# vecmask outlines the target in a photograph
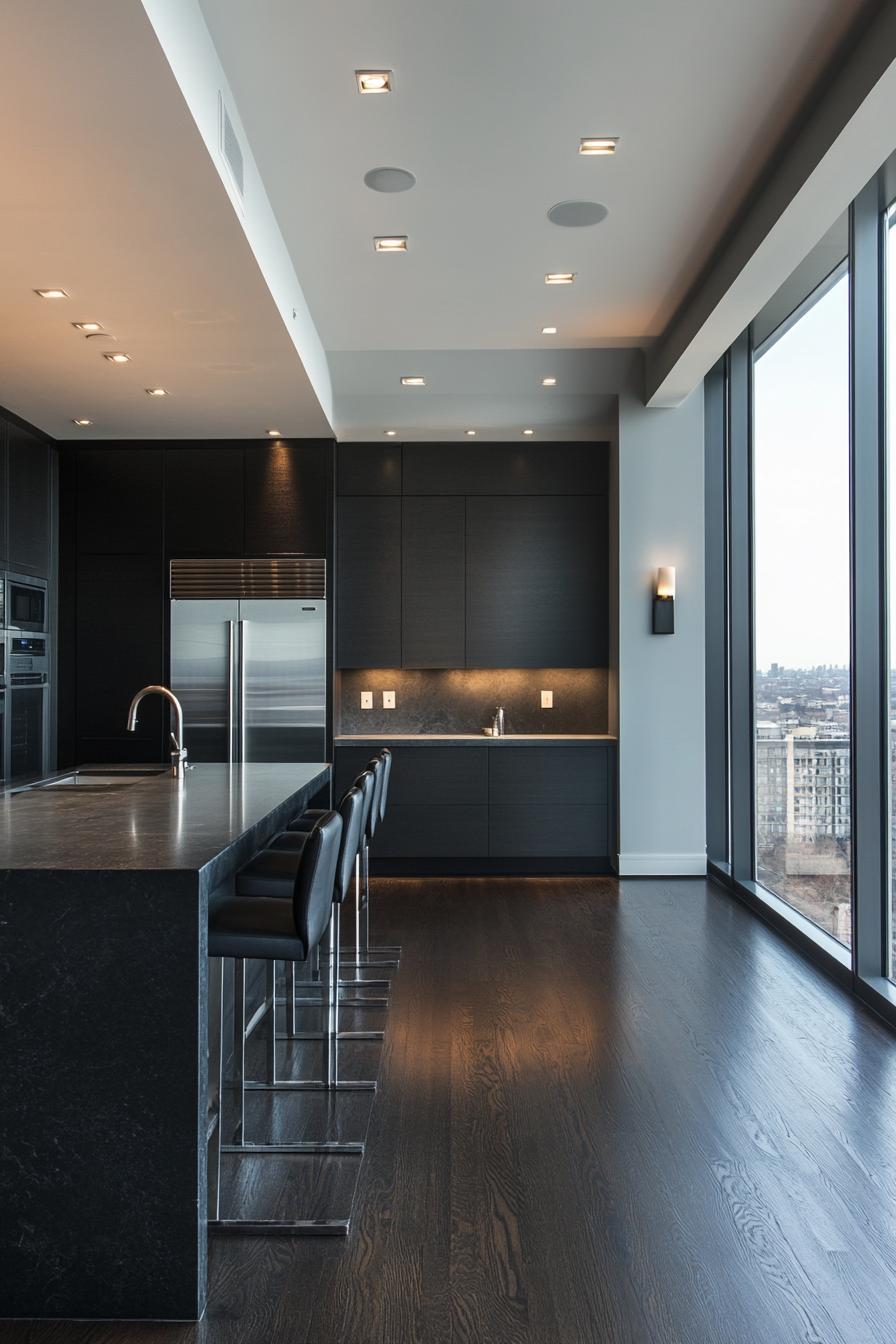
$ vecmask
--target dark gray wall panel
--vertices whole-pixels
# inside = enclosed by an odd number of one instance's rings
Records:
[[[347,495],[400,495],[402,491],[402,450],[399,444],[379,444],[352,443],[337,445],[337,493]]]

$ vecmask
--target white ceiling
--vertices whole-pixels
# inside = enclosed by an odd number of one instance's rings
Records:
[[[274,427],[286,435],[327,435],[331,432],[216,171],[138,0],[3,0],[0,32],[4,63],[0,92],[0,155],[4,167],[0,215],[0,403],[56,438],[257,437]],[[115,343],[83,338],[70,323],[97,319],[118,338]],[[33,295],[37,287],[62,287],[71,298],[47,302]],[[131,363],[116,368],[102,358],[102,351],[117,348],[131,355]],[[144,393],[147,386],[165,386],[171,396],[154,400]],[[91,418],[91,429],[75,428],[74,417]]]
[[[838,41],[863,7],[862,0],[646,0],[623,4],[597,0],[402,0],[299,4],[292,0],[270,0],[262,7],[239,0],[200,0],[203,12],[234,92],[256,159],[327,351],[524,349],[544,345],[541,325],[557,324],[562,346],[644,344],[662,331]],[[551,204],[570,198],[591,198],[609,206],[609,219],[595,228],[561,229],[544,217]],[[382,196],[364,187],[363,174],[374,166],[399,166],[416,173],[418,185],[409,193]],[[355,68],[393,68],[394,93],[361,97],[354,83]],[[579,157],[579,137],[601,133],[621,137],[614,159]],[[374,255],[374,234],[408,234],[408,255]],[[543,276],[549,270],[576,270],[573,287],[545,287]]]
[[[326,434],[327,422],[244,231],[148,19],[144,4],[190,26],[202,10],[227,76],[235,115],[262,176],[252,186],[270,204],[330,362],[335,430],[342,438],[378,438],[388,426],[407,438],[453,438],[472,426],[485,438],[505,438],[531,426],[543,437],[597,437],[612,421],[621,370],[664,329],[823,65],[865,5],[862,0],[644,0],[612,7],[603,0],[351,0],[249,4],[239,0],[5,0],[0,18],[5,73],[0,88],[0,138],[4,167],[0,221],[0,402],[56,437],[256,437],[272,426],[291,436]],[[559,229],[544,218],[549,205],[577,196],[604,202],[610,217],[594,229]],[[133,359],[114,369],[69,324],[99,319]],[[363,173],[373,166],[409,167],[419,179],[410,193],[380,196],[363,186]],[[364,98],[355,91],[356,67],[392,67],[395,93]],[[615,159],[581,159],[579,137],[615,133],[621,143]],[[408,255],[374,255],[372,237],[392,232],[410,235]],[[542,276],[553,268],[579,272],[575,286],[547,288]],[[41,302],[31,290],[44,284],[67,288],[69,301]],[[400,373],[424,373],[426,390],[400,390]],[[203,118],[218,96],[209,70]],[[146,398],[147,386],[167,386],[170,398]],[[88,432],[74,429],[76,415],[95,421]],[[556,389],[540,388],[546,373],[558,377]],[[558,337],[540,336],[544,324],[558,325]]]

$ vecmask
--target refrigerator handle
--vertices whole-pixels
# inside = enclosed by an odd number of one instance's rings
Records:
[[[246,702],[245,669],[246,650],[248,638],[248,620],[240,619],[238,623],[239,627],[239,673],[238,684],[239,706],[239,761],[244,764],[246,758]]]
[[[235,703],[234,699],[235,683],[235,624],[232,619],[227,621],[228,629],[228,714],[227,729],[228,733],[227,756],[228,764],[233,765],[233,754],[235,723]]]

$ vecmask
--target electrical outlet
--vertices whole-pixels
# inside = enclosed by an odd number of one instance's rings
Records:
[[[362,691],[360,695],[360,706],[362,710],[372,710],[373,706],[373,692],[369,691]]]
[[[541,690],[541,708],[546,709],[553,708],[553,692],[550,690]]]
[[[395,690],[390,691],[383,691],[382,695],[383,709],[395,709]]]

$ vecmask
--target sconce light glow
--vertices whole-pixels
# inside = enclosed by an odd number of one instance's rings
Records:
[[[657,568],[656,596],[663,598],[675,598],[675,578],[676,574],[675,567],[667,566]]]

